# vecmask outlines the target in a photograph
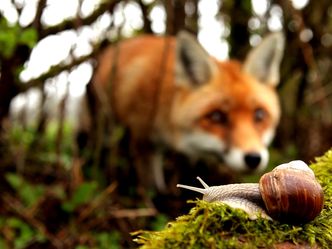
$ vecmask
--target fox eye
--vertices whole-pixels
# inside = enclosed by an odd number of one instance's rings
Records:
[[[213,111],[207,114],[207,118],[214,123],[219,124],[226,125],[228,122],[228,118],[227,113],[224,112],[219,110],[214,110],[216,111]]]
[[[264,120],[266,118],[267,114],[265,110],[261,108],[256,108],[254,112],[254,118],[255,122],[260,122]]]

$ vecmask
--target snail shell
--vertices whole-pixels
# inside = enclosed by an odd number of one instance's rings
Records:
[[[323,207],[324,198],[322,188],[315,178],[314,172],[302,161],[296,160],[289,163],[280,165],[270,172],[263,175],[260,180],[259,184],[251,183],[233,184],[209,187],[203,180],[197,177],[204,188],[200,188],[179,184],[176,186],[179,187],[189,189],[203,194],[203,199],[209,202],[218,201],[225,203],[232,207],[241,209],[248,213],[250,219],[256,219],[259,215],[264,218],[273,219],[284,221],[291,223],[302,223],[307,222],[313,219],[319,214]]]
[[[267,212],[272,218],[279,220],[293,222],[307,222],[314,219],[319,214],[323,207],[324,198],[322,188],[315,178],[313,171],[302,161],[293,161],[287,164],[280,165],[270,172],[263,175],[260,180],[259,185],[260,190],[263,201],[264,201]]]

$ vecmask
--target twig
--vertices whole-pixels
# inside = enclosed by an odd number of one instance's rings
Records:
[[[114,182],[113,183],[109,185],[106,189],[93,200],[92,201],[85,209],[83,209],[79,216],[78,220],[81,221],[85,220],[93,211],[99,207],[112,192],[116,189],[118,183]]]
[[[35,17],[31,25],[37,30],[38,34],[40,34],[42,30],[42,26],[41,19],[44,9],[46,5],[47,0],[39,0],[36,11]]]
[[[56,66],[52,66],[49,70],[41,75],[37,78],[31,80],[23,84],[20,84],[20,92],[24,92],[32,87],[36,87],[44,84],[45,80],[49,78],[53,77],[59,74],[60,72],[71,69],[71,68],[84,62],[90,59],[97,53],[98,49],[96,47],[95,51],[90,54],[77,58],[74,59],[71,63],[65,64],[61,64]]]
[[[74,19],[66,20],[60,24],[49,27],[42,30],[41,29],[40,37],[42,38],[52,34],[55,34],[64,30],[75,29],[76,29],[80,26],[89,25],[91,24],[99,18],[102,14],[107,12],[108,11],[112,11],[116,4],[120,2],[122,0],[109,0],[107,1],[102,1],[98,7],[96,8],[92,14],[84,18],[78,17]]]
[[[144,33],[153,33],[151,26],[151,20],[148,18],[149,14],[149,9],[151,9],[151,4],[146,4],[141,0],[137,0],[138,5],[139,5],[142,12],[143,20],[144,25],[143,26]]]
[[[111,212],[111,216],[118,219],[122,218],[126,218],[133,219],[140,217],[154,216],[158,214],[157,210],[154,208],[141,208],[137,209],[125,209],[115,210]]]
[[[34,227],[50,241],[54,247],[58,248],[62,248],[63,243],[58,239],[48,232],[44,224],[39,221],[34,217],[30,215],[30,214],[26,208],[22,206],[22,204],[16,199],[5,193],[4,195],[3,193],[3,200],[5,203],[5,205],[25,220],[31,225]]]
[[[71,167],[70,176],[71,174],[70,186],[71,190],[75,190],[79,185],[83,183],[84,179],[84,178],[82,170],[82,166],[84,162],[82,158],[78,157],[74,157],[72,162]]]
[[[55,144],[56,160],[56,166],[59,167],[60,167],[61,163],[61,152],[63,139],[64,127],[66,111],[66,106],[69,96],[69,86],[70,82],[68,81],[67,81],[65,94],[61,100],[59,106],[59,115],[58,126],[59,124],[58,130],[56,136]]]

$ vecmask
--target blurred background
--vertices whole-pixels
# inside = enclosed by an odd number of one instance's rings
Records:
[[[170,194],[162,196],[151,190],[150,196],[154,204],[150,206],[136,194],[136,179],[128,148],[128,137],[125,129],[117,124],[113,126],[106,144],[100,139],[96,142],[96,146],[83,152],[79,151],[75,142],[75,131],[78,120],[78,108],[96,67],[96,58],[107,45],[144,33],[151,33],[159,35],[173,35],[183,28],[192,31],[208,52],[219,59],[236,58],[242,60],[250,48],[257,45],[266,33],[282,30],[287,38],[285,55],[281,67],[281,82],[278,88],[282,106],[282,119],[272,146],[270,167],[294,159],[301,159],[309,163],[329,149],[332,145],[332,2],[327,0],[315,1],[311,0],[164,0],[1,0],[0,5],[0,226],[0,248],[136,248],[130,233],[140,229],[158,230],[175,217],[187,212],[191,206],[185,200],[200,197],[173,190]],[[169,153],[165,168],[170,171],[175,169],[174,164],[187,165],[187,161],[180,156]],[[185,176],[195,184],[195,176],[201,174],[199,170],[184,166],[180,170],[178,180]],[[258,176],[241,178],[240,181],[256,181]],[[223,182],[212,177],[205,179],[208,183]],[[176,182],[172,182],[170,188],[174,189]]]

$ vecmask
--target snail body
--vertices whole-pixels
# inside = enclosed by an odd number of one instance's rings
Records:
[[[200,188],[179,184],[176,186],[195,191],[203,194],[203,200],[210,202],[218,201],[229,205],[234,208],[240,208],[249,214],[249,218],[255,219],[259,216],[269,219],[273,219],[283,221],[294,223],[303,223],[314,219],[319,214],[323,207],[324,198],[322,188],[315,178],[313,171],[302,161],[297,160],[278,166],[270,172],[263,175],[258,183],[252,183],[232,184],[217,186],[208,186],[201,178],[197,178],[205,188]]]

